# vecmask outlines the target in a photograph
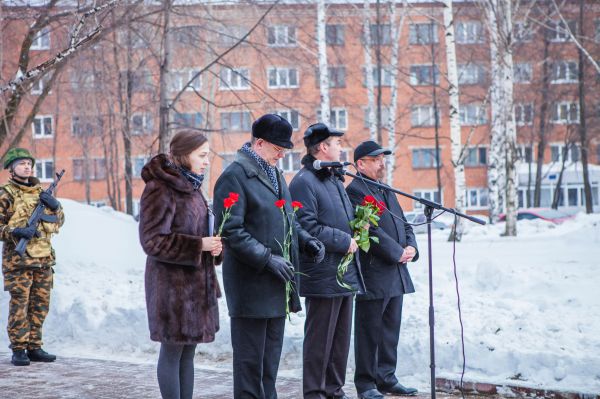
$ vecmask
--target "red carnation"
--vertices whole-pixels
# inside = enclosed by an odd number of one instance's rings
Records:
[[[382,201],[378,201],[377,204],[378,210],[378,214],[379,216],[382,215],[382,214],[386,208],[385,203]]]
[[[376,205],[377,203],[376,199],[372,196],[370,195],[366,195],[368,196],[365,196],[363,201],[363,205],[371,204]]]
[[[232,201],[233,200],[234,203],[238,201],[239,197],[239,194],[237,193],[231,192],[229,193],[229,197]]]
[[[296,211],[298,209],[303,208],[303,206],[301,202],[297,201],[292,201],[292,208]]]
[[[224,199],[224,208],[227,209],[231,208],[236,202],[237,201],[230,197]]]
[[[282,199],[278,200],[275,203],[276,206],[281,209],[285,206],[286,202],[286,200]]]

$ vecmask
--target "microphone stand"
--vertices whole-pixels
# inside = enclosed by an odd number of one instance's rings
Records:
[[[428,239],[429,297],[430,356],[431,382],[431,398],[436,399],[435,382],[435,359],[434,336],[434,316],[433,293],[433,279],[432,246],[431,222],[434,209],[442,210],[482,225],[487,223],[482,220],[457,211],[451,208],[447,208],[438,203],[421,198],[415,196],[401,191],[384,184],[372,180],[349,172],[345,169],[341,168],[335,168],[339,171],[344,174],[360,180],[372,186],[396,193],[420,203],[424,206],[424,214],[426,218]]]

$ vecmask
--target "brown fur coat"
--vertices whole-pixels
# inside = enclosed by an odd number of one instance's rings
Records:
[[[146,301],[151,339],[165,343],[182,344],[193,344],[213,341],[219,326],[217,299],[221,294],[216,276],[213,258],[209,252],[202,252],[201,237],[208,235],[208,205],[200,191],[195,191],[190,183],[176,170],[166,165],[167,157],[162,154],[153,158],[142,170],[142,177],[146,184],[140,203],[140,216],[139,231],[141,244],[147,256],[145,279]]]

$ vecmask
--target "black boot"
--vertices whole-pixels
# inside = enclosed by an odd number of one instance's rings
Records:
[[[25,351],[26,350],[13,350],[13,354],[12,356],[11,363],[16,366],[26,366],[30,365],[30,360],[28,356]]]
[[[56,356],[51,354],[49,354],[42,349],[40,348],[36,348],[38,349],[34,349],[28,350],[28,354],[29,358],[32,362],[53,362],[56,360]]]

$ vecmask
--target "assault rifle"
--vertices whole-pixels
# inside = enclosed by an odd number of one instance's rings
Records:
[[[35,226],[37,227],[40,221],[52,222],[56,223],[58,220],[55,215],[48,215],[44,214],[45,205],[40,201],[37,205],[32,214],[29,218],[27,223],[27,227],[31,226]],[[20,257],[23,257],[25,252],[26,247],[30,239],[25,238],[21,238],[19,242],[16,247],[16,251]],[[56,180],[44,191],[52,195],[58,183],[62,177],[65,172],[64,168],[60,173],[56,173]]]

